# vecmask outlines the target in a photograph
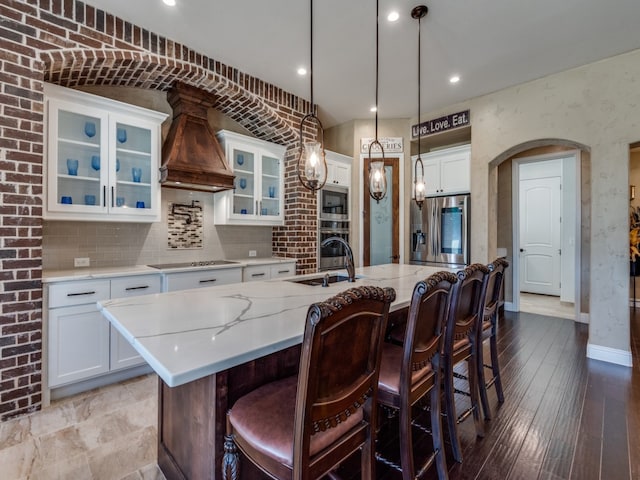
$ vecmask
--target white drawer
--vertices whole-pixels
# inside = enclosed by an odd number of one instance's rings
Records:
[[[208,287],[233,283],[238,283],[242,281],[242,268],[237,268],[223,269],[201,270],[190,272],[165,273],[165,287],[168,292],[172,291]]]
[[[290,263],[284,263],[276,265],[270,265],[270,275],[272,279],[275,278],[292,276],[296,274],[296,266],[295,262]]]
[[[155,275],[144,275],[130,276],[111,279],[111,298],[122,298],[149,294],[160,293],[161,289],[161,277],[159,273]]]
[[[270,273],[270,269],[269,265],[261,265],[255,266],[244,267],[243,272],[243,282],[258,281],[263,280],[267,280],[271,278]]]
[[[78,281],[57,283],[49,285],[49,299],[48,304],[49,308],[53,308],[66,306],[79,305],[94,303],[100,300],[105,300],[110,298],[110,280],[85,280],[83,281]]]

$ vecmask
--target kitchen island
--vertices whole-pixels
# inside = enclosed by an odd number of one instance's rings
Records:
[[[310,304],[323,300],[354,285],[370,285],[395,288],[396,300],[391,306],[391,313],[408,307],[415,283],[442,268],[391,264],[356,269],[357,283],[339,282],[326,287],[296,283],[304,278],[322,276],[317,274],[275,280],[235,284],[98,302],[103,314],[143,357],[159,376],[158,435],[158,463],[168,479],[221,479],[221,464],[226,412],[238,398],[265,383],[296,373],[307,310]],[[263,478],[249,466],[249,462],[243,462],[243,478]]]

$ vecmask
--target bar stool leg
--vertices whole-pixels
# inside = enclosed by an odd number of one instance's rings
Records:
[[[481,340],[478,345],[477,371],[479,389],[480,391],[480,399],[482,408],[484,415],[485,420],[491,420],[491,410],[489,404],[487,391],[487,387],[484,368],[484,346]]]
[[[501,404],[504,403],[504,395],[502,386],[501,379],[499,364],[498,360],[497,337],[497,318],[494,318],[492,328],[492,334],[490,340],[490,348],[492,371],[494,382],[499,403]],[[498,313],[496,310],[495,314],[497,317]]]
[[[451,359],[446,356],[444,360],[444,387],[445,409],[449,438],[450,439],[454,460],[459,463],[462,463],[462,454],[457,432],[457,418],[455,406],[453,379],[453,367]]]
[[[237,480],[239,477],[239,454],[233,438],[232,429],[227,413],[226,428],[226,434],[224,438],[224,453],[222,461],[222,480]]]
[[[477,370],[477,351],[475,351],[478,347],[477,342],[473,351],[467,362],[468,370],[468,374],[469,390],[473,412],[472,412],[477,436],[484,437],[484,429],[483,424],[480,418],[480,404],[478,396],[479,388]]]
[[[440,479],[448,479],[448,473],[447,469],[443,441],[442,443],[441,409],[441,392],[439,386],[435,386],[432,390],[430,397],[431,425],[432,434],[432,438],[435,454],[435,462],[439,480]]]

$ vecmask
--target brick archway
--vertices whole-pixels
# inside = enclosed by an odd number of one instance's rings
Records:
[[[94,49],[72,49],[41,52],[40,56],[44,67],[44,81],[68,87],[83,85],[105,85],[133,87],[164,91],[168,91],[172,85],[177,80],[212,93],[218,98],[217,109],[243,126],[258,138],[284,145],[289,145],[297,142],[298,132],[298,125],[304,114],[300,111],[292,111],[289,107],[285,113],[280,103],[283,99],[274,88],[266,88],[264,98],[212,70],[199,65],[156,54],[128,50]]]

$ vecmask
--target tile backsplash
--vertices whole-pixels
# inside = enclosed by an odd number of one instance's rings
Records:
[[[169,249],[194,249],[203,247],[204,234],[203,221],[204,214],[203,209],[198,200],[192,200],[191,204],[184,204],[176,202],[168,202],[167,216],[168,234],[167,243]]]
[[[219,259],[235,259],[248,258],[249,250],[256,250],[258,257],[268,257],[272,255],[272,227],[236,226],[217,226],[213,224],[213,195],[208,193],[162,188],[162,221],[150,224],[110,222],[45,221],[43,233],[43,270],[72,269],[75,257],[89,257],[91,266],[98,267],[126,266]],[[202,232],[200,248],[170,248],[168,241],[170,204],[175,203],[192,205],[192,200],[202,207]]]

